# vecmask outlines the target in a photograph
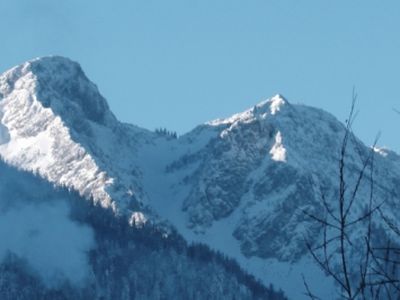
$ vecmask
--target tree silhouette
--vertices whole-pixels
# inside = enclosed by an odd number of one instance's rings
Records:
[[[361,146],[352,133],[352,127],[355,117],[355,106],[357,95],[353,90],[352,103],[349,116],[346,122],[345,132],[340,148],[338,180],[339,190],[336,201],[330,204],[322,192],[323,213],[316,214],[304,211],[305,215],[320,225],[322,234],[322,239],[315,244],[305,237],[305,242],[308,250],[314,260],[327,275],[332,278],[339,287],[339,296],[344,299],[379,299],[383,297],[387,299],[393,299],[400,291],[398,271],[400,248],[390,239],[383,228],[383,234],[378,233],[380,229],[377,224],[384,224],[400,238],[400,232],[393,221],[384,215],[382,208],[386,200],[375,201],[374,196],[374,162],[375,148],[378,137],[366,155],[362,153]],[[350,141],[355,144],[361,163],[361,167],[352,183],[344,174],[348,168],[347,154]],[[361,184],[367,182],[369,186],[369,193],[368,200],[359,196]],[[311,299],[320,299],[317,295],[313,294],[305,278],[303,278],[307,296]],[[356,230],[362,234],[359,241],[352,241],[349,233]],[[357,203],[365,209],[360,212],[355,209]],[[387,240],[382,243],[382,239]]]

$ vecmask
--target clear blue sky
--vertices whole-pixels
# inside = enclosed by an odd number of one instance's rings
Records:
[[[117,1],[85,0],[0,0],[0,70],[4,71],[12,66],[34,57],[55,54],[66,56],[80,62],[88,76],[96,83],[119,119],[151,129],[161,126],[184,133],[198,124],[217,117],[229,116],[277,93],[281,93],[293,103],[302,103],[319,107],[331,112],[343,121],[348,112],[353,84],[357,89],[359,96],[359,113],[354,130],[367,144],[371,144],[377,132],[382,131],[381,144],[400,152],[400,116],[393,111],[394,106],[400,109],[400,1],[346,0],[254,0],[248,1],[240,0],[121,0]]]

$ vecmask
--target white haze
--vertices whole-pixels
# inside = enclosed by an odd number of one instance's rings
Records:
[[[31,269],[37,272],[47,286],[56,286],[66,279],[75,285],[80,285],[88,275],[89,267],[87,252],[94,246],[94,239],[92,229],[73,221],[69,217],[70,209],[68,205],[65,201],[60,201],[44,202],[37,204],[30,204],[25,202],[14,205],[9,209],[0,212],[0,261],[3,261],[7,254],[11,252],[15,254],[20,258],[26,261]]]

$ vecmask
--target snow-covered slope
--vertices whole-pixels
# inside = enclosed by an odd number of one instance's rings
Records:
[[[162,153],[175,153],[163,161],[155,150],[153,157],[141,161],[161,159],[157,169],[152,171],[151,179],[145,182],[145,190],[151,193],[150,198],[158,212],[176,225],[188,239],[205,242],[234,257],[260,278],[270,280],[282,288],[294,299],[300,299],[304,290],[302,275],[310,279],[313,290],[327,300],[332,294],[328,280],[323,284],[325,276],[309,261],[304,239],[315,241],[321,238],[321,225],[306,216],[304,211],[323,217],[322,194],[327,199],[333,209],[337,208],[339,188],[339,165],[340,151],[346,127],[331,115],[321,110],[301,105],[294,105],[278,95],[244,112],[225,119],[216,120],[200,126],[179,139],[174,146],[165,149]],[[386,201],[382,208],[390,219],[399,219],[398,209],[400,192],[398,181],[400,177],[399,156],[395,153],[376,149],[374,160],[374,202]],[[357,138],[352,137],[347,148],[345,175],[348,187],[347,197],[353,192],[363,162],[370,154],[371,149],[362,144]],[[355,217],[359,216],[368,203],[370,188],[369,173],[361,183],[352,213]],[[351,239],[358,239],[363,237],[355,228]],[[162,174],[154,181],[155,174]]]
[[[331,115],[321,110],[305,106],[290,104],[283,96],[278,95],[244,112],[225,119],[215,120],[202,125],[175,141],[159,139],[152,148],[147,146],[139,154],[144,176],[144,190],[148,193],[151,204],[161,216],[170,221],[191,241],[202,241],[235,258],[253,274],[282,288],[295,300],[304,297],[303,275],[309,282],[314,292],[325,299],[329,299],[337,289],[309,258],[304,239],[314,241],[321,240],[321,228],[319,224],[305,215],[304,211],[323,216],[322,194],[333,208],[337,207],[339,188],[339,164],[340,150],[345,133],[345,126]],[[385,200],[384,213],[394,220],[399,218],[397,207],[400,194],[398,183],[400,177],[399,156],[393,152],[376,149],[374,161],[374,203]],[[347,149],[345,174],[350,196],[364,161],[370,154],[371,149],[352,136]],[[357,218],[369,201],[370,183],[367,175],[361,184],[352,214]],[[355,240],[363,236],[355,228],[351,238]]]
[[[321,195],[334,205],[338,192],[338,160],[345,127],[331,115],[321,110],[301,105],[295,105],[278,95],[232,117],[216,120],[203,124],[177,139],[118,122],[94,84],[87,79],[78,64],[62,57],[48,57],[31,61],[14,68],[0,76],[0,156],[10,164],[37,173],[56,185],[62,185],[77,191],[83,196],[113,210],[136,224],[149,220],[174,225],[187,240],[203,242],[235,258],[248,270],[267,283],[271,282],[283,289],[294,299],[301,299],[303,291],[302,274],[309,278],[311,286],[316,282],[327,298],[332,292],[331,283],[308,258],[303,238],[317,239],[321,229],[304,214],[303,210],[316,213],[322,210]],[[396,209],[400,195],[400,187],[397,183],[400,177],[399,158],[397,154],[383,150],[376,150],[374,174],[376,179],[375,198],[386,199],[386,211],[391,218],[399,217]],[[370,149],[352,137],[346,157],[346,177],[350,186],[356,179],[357,174]],[[369,185],[366,181],[361,184],[356,211],[362,210],[369,193]]]
[[[86,198],[92,198],[104,207],[111,207],[115,210],[133,210],[140,205],[142,194],[136,182],[137,170],[132,159],[138,144],[143,144],[148,132],[129,125],[119,123],[110,111],[106,102],[94,84],[88,80],[78,64],[61,57],[46,57],[31,61],[5,72],[0,78],[0,114],[1,118],[0,135],[0,155],[10,164],[39,174],[53,183],[76,190]]]

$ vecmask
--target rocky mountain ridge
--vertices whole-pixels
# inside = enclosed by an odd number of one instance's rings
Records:
[[[10,165],[38,174],[53,184],[71,189],[105,208],[111,208],[115,214],[138,226],[147,222],[175,227],[188,241],[202,242],[238,260],[241,265],[266,283],[271,282],[289,292],[289,296],[300,299],[303,289],[301,274],[311,277],[311,283],[325,276],[310,263],[304,243],[304,237],[317,238],[322,232],[302,211],[318,212],[322,209],[321,194],[334,204],[338,193],[338,162],[345,126],[330,114],[318,109],[289,103],[284,97],[278,95],[232,117],[211,121],[201,125],[178,139],[119,122],[112,113],[95,85],[88,80],[78,64],[62,57],[44,57],[18,66],[0,76],[0,156]],[[400,195],[400,188],[397,183],[400,176],[399,155],[385,150],[375,149],[376,154],[374,171],[376,199],[386,199],[388,216],[394,219],[399,217],[396,209]],[[355,181],[363,160],[371,150],[353,136],[346,157],[347,177],[350,187]],[[361,186],[355,213],[363,209],[369,190],[369,184],[366,180]],[[329,295],[333,289],[327,278],[325,284],[332,289],[322,288]]]

